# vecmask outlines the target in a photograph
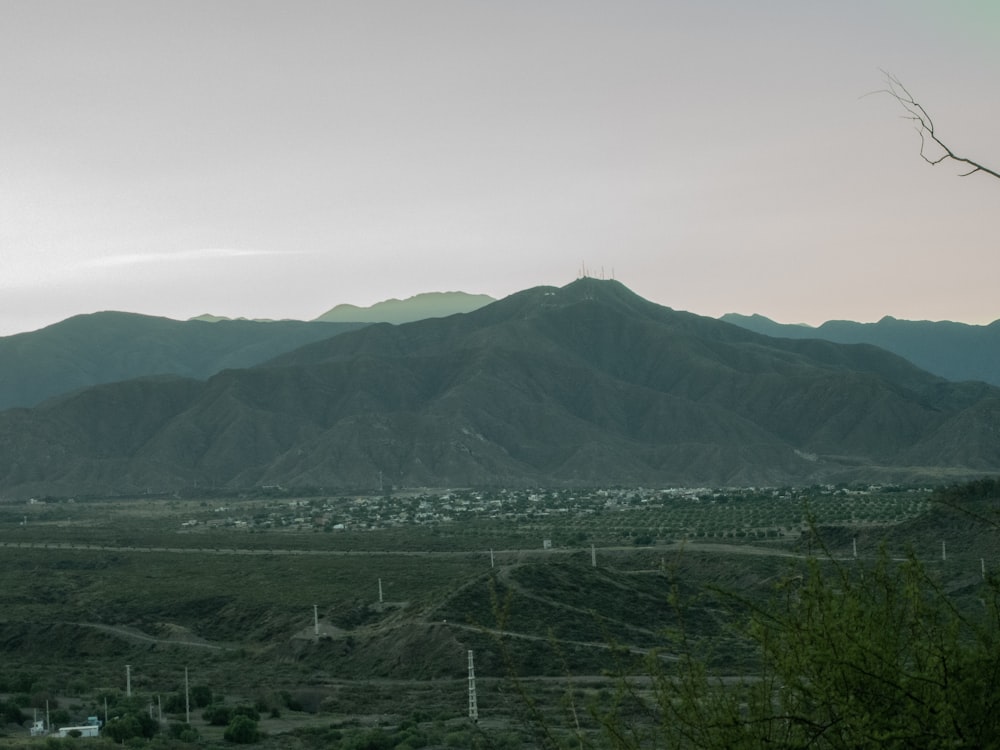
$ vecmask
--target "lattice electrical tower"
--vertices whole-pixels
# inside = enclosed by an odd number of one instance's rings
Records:
[[[478,722],[478,711],[476,691],[473,654],[473,650],[468,650],[468,670],[469,674],[468,681],[468,709],[470,721]]]

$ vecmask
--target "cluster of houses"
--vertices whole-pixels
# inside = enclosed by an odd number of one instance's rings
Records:
[[[711,502],[762,497],[795,500],[805,490],[789,488],[750,488],[604,488],[587,490],[573,489],[526,489],[411,491],[391,494],[282,500],[270,499],[263,504],[244,505],[239,509],[223,506],[215,508],[200,519],[191,519],[181,524],[185,530],[207,525],[250,530],[369,530],[418,525],[436,525],[475,520],[528,522],[566,514],[578,517],[592,514],[662,506],[678,502]],[[878,492],[880,487],[850,490],[830,486],[809,488],[809,492],[821,494]]]
[[[664,490],[628,489],[568,490],[528,490],[506,489],[493,491],[477,490],[416,491],[392,494],[269,501],[265,506],[256,505],[251,515],[234,515],[235,508],[216,507],[209,517],[184,521],[181,528],[192,528],[205,525],[250,529],[322,530],[326,531],[367,530],[417,525],[436,525],[476,519],[521,521],[566,513],[585,515],[606,508],[621,508],[658,501],[664,496]]]

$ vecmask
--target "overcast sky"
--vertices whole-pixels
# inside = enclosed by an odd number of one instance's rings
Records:
[[[992,0],[690,0],[300,1],[200,0],[0,0],[0,335],[35,329],[78,313],[115,309],[184,319],[199,314],[310,319],[339,303],[363,305],[427,291],[459,290],[501,297],[532,286],[569,284],[586,264],[592,275],[613,276],[649,300],[704,315],[760,313],[785,323],[893,317],[986,323],[1000,317],[1000,180],[922,162],[918,138],[891,97],[862,95],[883,86],[881,67],[897,75],[934,116],[939,132],[955,150],[1000,168],[1000,4]]]

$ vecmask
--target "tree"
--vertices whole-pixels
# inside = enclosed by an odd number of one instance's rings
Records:
[[[210,687],[203,685],[196,685],[191,688],[190,693],[190,701],[192,706],[199,708],[203,708],[212,704],[213,696]]]
[[[960,600],[945,592],[938,580],[913,557],[898,563],[884,554],[871,564],[811,559],[801,576],[791,576],[777,589],[772,603],[762,606],[729,595],[730,600],[750,613],[743,631],[758,661],[750,677],[729,683],[711,676],[703,659],[681,633],[677,641],[679,661],[669,669],[657,658],[649,660],[654,685],[652,701],[623,689],[612,708],[600,717],[610,746],[616,750],[650,747],[749,748],[767,747],[842,750],[860,747],[901,748],[992,747],[1000,735],[1000,589],[994,581],[981,581],[970,595]]]
[[[143,727],[137,716],[133,714],[128,715],[110,720],[104,727],[103,734],[117,743],[122,743],[134,737],[139,737],[143,736]]]
[[[0,699],[0,724],[22,724],[27,718],[16,703],[12,701],[5,702]]]
[[[1000,180],[1000,173],[971,158],[960,156],[942,140],[937,131],[933,120],[925,108],[918,102],[897,77],[883,70],[888,87],[875,93],[884,93],[890,95],[901,105],[905,112],[904,117],[912,122],[920,137],[920,156],[931,165],[936,165],[946,161],[955,161],[969,168],[964,172],[960,176],[967,176],[981,172]],[[941,151],[936,155],[930,155],[926,152],[930,142]]]
[[[251,744],[257,742],[260,737],[257,726],[257,722],[245,715],[236,715],[228,725],[225,730],[223,735],[225,740],[236,744]]]

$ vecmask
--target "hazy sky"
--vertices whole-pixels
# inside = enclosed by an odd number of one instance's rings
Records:
[[[534,285],[570,283],[583,264],[664,305],[706,315],[758,312],[785,323],[893,317],[986,323],[1000,317],[1000,180],[921,162],[916,135],[890,97],[862,95],[883,85],[880,67],[894,72],[933,114],[940,133],[960,152],[1000,168],[1000,4],[993,0],[689,0],[252,1],[248,0],[0,0],[0,335],[38,328],[78,313],[115,309],[184,319],[205,312],[233,316],[311,319],[338,303],[367,304],[426,291],[460,290],[499,297]]]

